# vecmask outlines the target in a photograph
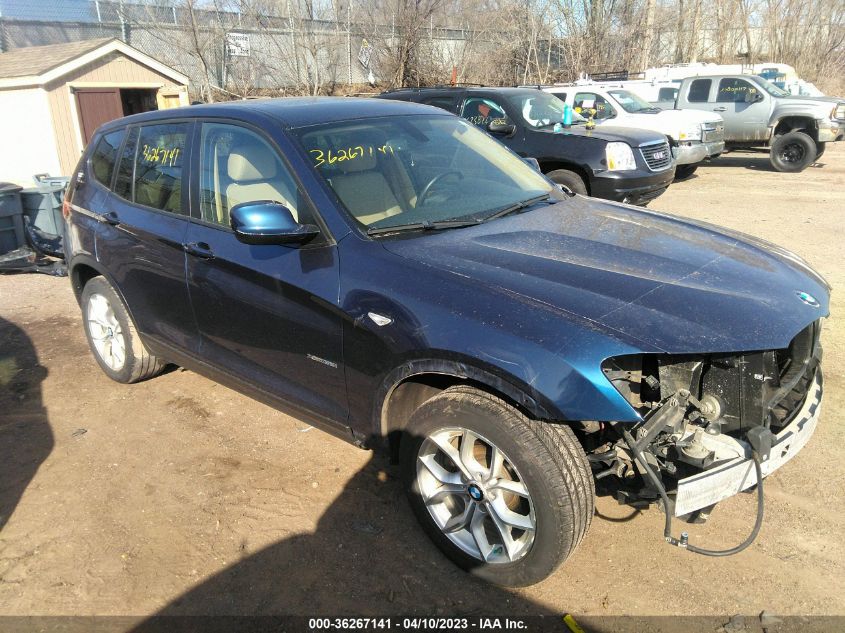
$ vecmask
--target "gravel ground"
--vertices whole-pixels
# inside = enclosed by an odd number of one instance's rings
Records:
[[[591,530],[572,558],[551,578],[533,587],[510,592],[485,585],[452,567],[422,534],[402,497],[395,470],[382,457],[359,450],[193,373],[178,369],[136,386],[111,383],[93,362],[83,335],[81,319],[67,280],[38,275],[0,277],[0,614],[110,615],[183,614],[336,614],[561,613],[590,615],[745,614],[845,614],[845,549],[840,534],[845,513],[843,451],[845,332],[839,321],[845,299],[845,142],[828,150],[822,163],[801,174],[775,174],[762,154],[732,154],[703,167],[689,180],[675,185],[651,207],[735,228],[792,248],[821,271],[834,287],[832,316],[824,325],[826,396],[820,427],[804,452],[766,481],[766,520],[757,543],[740,555],[726,559],[703,558],[662,543],[662,515],[654,509],[641,513],[600,498]],[[745,493],[720,505],[705,526],[689,526],[692,541],[706,547],[730,546],[744,539],[754,521],[755,497]]]

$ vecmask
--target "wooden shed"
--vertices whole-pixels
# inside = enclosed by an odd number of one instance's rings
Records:
[[[23,48],[0,54],[0,148],[0,181],[31,183],[33,174],[70,175],[83,149],[97,127],[103,123],[123,116],[151,110],[188,105],[188,77],[117,39],[100,39],[45,46]]]

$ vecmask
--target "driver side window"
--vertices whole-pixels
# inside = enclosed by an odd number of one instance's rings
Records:
[[[717,95],[717,102],[740,103],[745,102],[747,94],[752,94],[757,91],[750,83],[742,79],[734,78],[725,78],[720,80]]]
[[[481,128],[486,130],[488,125],[495,120],[500,121],[506,124],[511,124],[511,122],[502,106],[492,99],[485,97],[470,97],[465,100],[462,109],[461,116],[473,124]]]
[[[234,206],[247,202],[267,200],[281,203],[290,210],[295,220],[306,223],[310,220],[302,217],[303,204],[296,183],[275,149],[263,138],[255,132],[232,124],[202,123],[200,154],[200,212],[202,220],[225,226],[230,226],[229,212]]]
[[[586,92],[580,92],[575,95],[574,102],[574,106],[575,110],[584,116],[588,116],[588,110],[593,109],[597,110],[594,116],[595,121],[610,118],[615,115],[615,110],[605,98],[598,94]]]

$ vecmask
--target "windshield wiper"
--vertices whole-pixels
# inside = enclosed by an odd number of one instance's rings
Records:
[[[474,219],[468,220],[453,220],[431,221],[425,221],[381,227],[374,227],[367,229],[367,235],[376,235],[396,232],[417,231],[441,230],[474,226],[480,224],[482,220]]]
[[[539,202],[550,199],[550,194],[546,193],[546,194],[539,195],[503,208],[484,218],[484,222],[499,218],[524,209]]]

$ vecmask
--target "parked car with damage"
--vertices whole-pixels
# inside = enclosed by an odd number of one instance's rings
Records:
[[[588,129],[585,118],[575,114],[571,128],[562,128],[563,104],[535,88],[458,87],[398,89],[381,93],[380,98],[416,102],[435,106],[460,115],[499,140],[521,156],[537,159],[542,172],[552,180],[580,194],[643,205],[661,195],[675,177],[675,163],[665,135],[647,130],[605,126],[600,129]]]
[[[301,98],[226,103],[146,113],[111,122],[98,130],[75,171],[65,202],[68,267],[92,354],[107,376],[123,384],[153,378],[169,363],[187,367],[362,447],[388,446],[398,460],[410,504],[430,538],[457,564],[494,584],[532,584],[551,574],[577,547],[591,523],[597,481],[634,506],[660,501],[667,517],[666,540],[707,553],[671,533],[671,518],[704,510],[757,482],[761,521],[763,478],[800,452],[816,427],[822,393],[820,323],[829,310],[829,285],[796,255],[769,243],[707,224],[563,191],[472,123],[437,108],[392,100]]]
[[[823,155],[827,143],[842,141],[845,136],[845,98],[794,96],[758,75],[733,75],[694,76],[681,80],[674,108],[691,109],[715,112],[724,118],[727,149],[750,148],[763,148],[769,151],[771,165],[780,172],[801,172]]]

